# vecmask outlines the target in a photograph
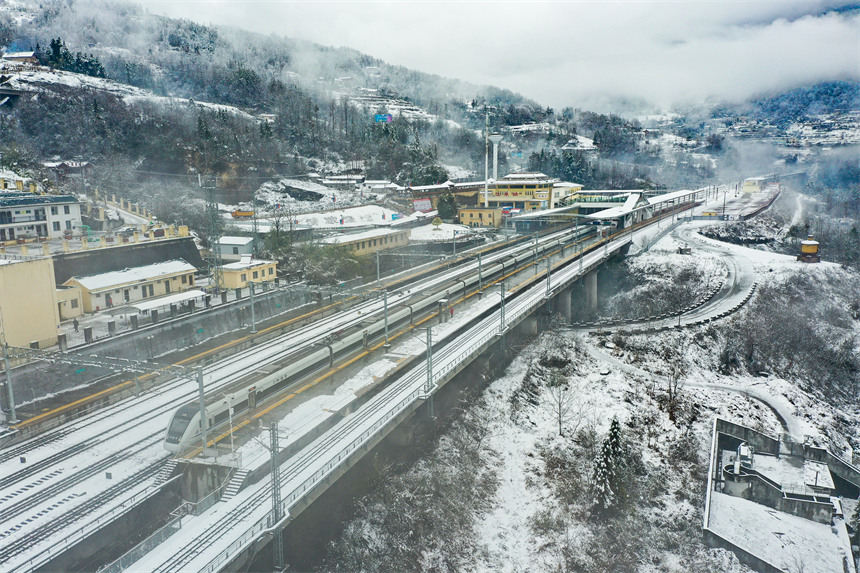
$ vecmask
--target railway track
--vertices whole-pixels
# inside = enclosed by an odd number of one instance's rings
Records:
[[[120,496],[156,475],[168,456],[166,452],[161,458],[121,479],[118,483],[82,502],[80,492],[71,491],[106,469],[128,460],[141,451],[157,446],[167,424],[158,421],[180,403],[196,397],[196,389],[187,377],[181,376],[156,386],[138,399],[129,398],[31,439],[22,444],[0,452],[0,463],[10,464],[18,457],[27,457],[27,467],[9,473],[0,479],[0,538],[4,539],[0,562],[14,567],[30,562],[37,566],[38,559],[26,560],[16,565],[6,561],[24,559],[26,552],[69,529],[81,530],[87,526],[78,524],[97,509],[108,505]],[[285,359],[302,348],[318,344],[333,331],[381,315],[383,302],[377,299],[360,302],[351,308],[258,344],[204,368],[208,392],[222,392],[247,373],[247,362],[270,363]],[[406,302],[431,290],[449,288],[465,273],[476,272],[477,262],[466,260],[441,276],[434,276],[413,284],[410,290],[390,295],[391,305]],[[69,466],[77,456],[87,455],[96,448],[112,445],[118,450],[107,454],[95,464],[80,463],[87,468],[67,475],[62,465]],[[484,257],[484,265],[534,246],[522,244]],[[122,442],[123,435],[158,422],[158,429],[133,442]],[[58,452],[50,452],[51,448],[72,437],[79,441]],[[568,232],[549,234],[541,240],[550,248],[549,242],[567,236]],[[37,525],[39,519],[51,521]]]

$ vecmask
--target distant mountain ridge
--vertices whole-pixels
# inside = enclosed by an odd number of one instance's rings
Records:
[[[719,105],[712,112],[713,117],[736,115],[748,115],[756,119],[768,120],[775,125],[784,127],[795,121],[822,114],[860,110],[860,80],[838,80],[818,83],[813,85],[797,87],[780,93],[760,96],[738,105]]]

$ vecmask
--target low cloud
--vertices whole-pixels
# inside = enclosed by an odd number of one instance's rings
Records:
[[[391,63],[441,75],[508,88],[547,105],[605,108],[618,100],[645,101],[663,107],[712,99],[738,100],[760,93],[828,79],[860,78],[860,5],[843,2],[802,1],[758,2],[463,2],[232,2],[143,0],[142,4],[152,12],[308,40],[327,45],[351,47]]]

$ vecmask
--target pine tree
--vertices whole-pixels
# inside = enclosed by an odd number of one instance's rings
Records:
[[[594,510],[598,513],[604,513],[614,507],[616,499],[612,484],[614,478],[610,450],[608,446],[608,442],[604,441],[603,445],[600,452],[595,460],[593,473],[591,481],[591,492],[594,499]]]

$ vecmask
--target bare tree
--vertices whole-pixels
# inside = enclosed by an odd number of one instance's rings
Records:
[[[679,337],[671,341],[663,350],[667,373],[666,378],[667,406],[667,410],[670,420],[674,422],[676,418],[680,395],[687,372],[687,367],[681,349],[683,340]]]
[[[581,382],[572,383],[566,380],[560,372],[553,370],[550,375],[547,387],[547,405],[557,422],[559,436],[564,436],[565,426],[569,429],[571,435],[575,434],[583,423],[589,402],[581,390]]]

